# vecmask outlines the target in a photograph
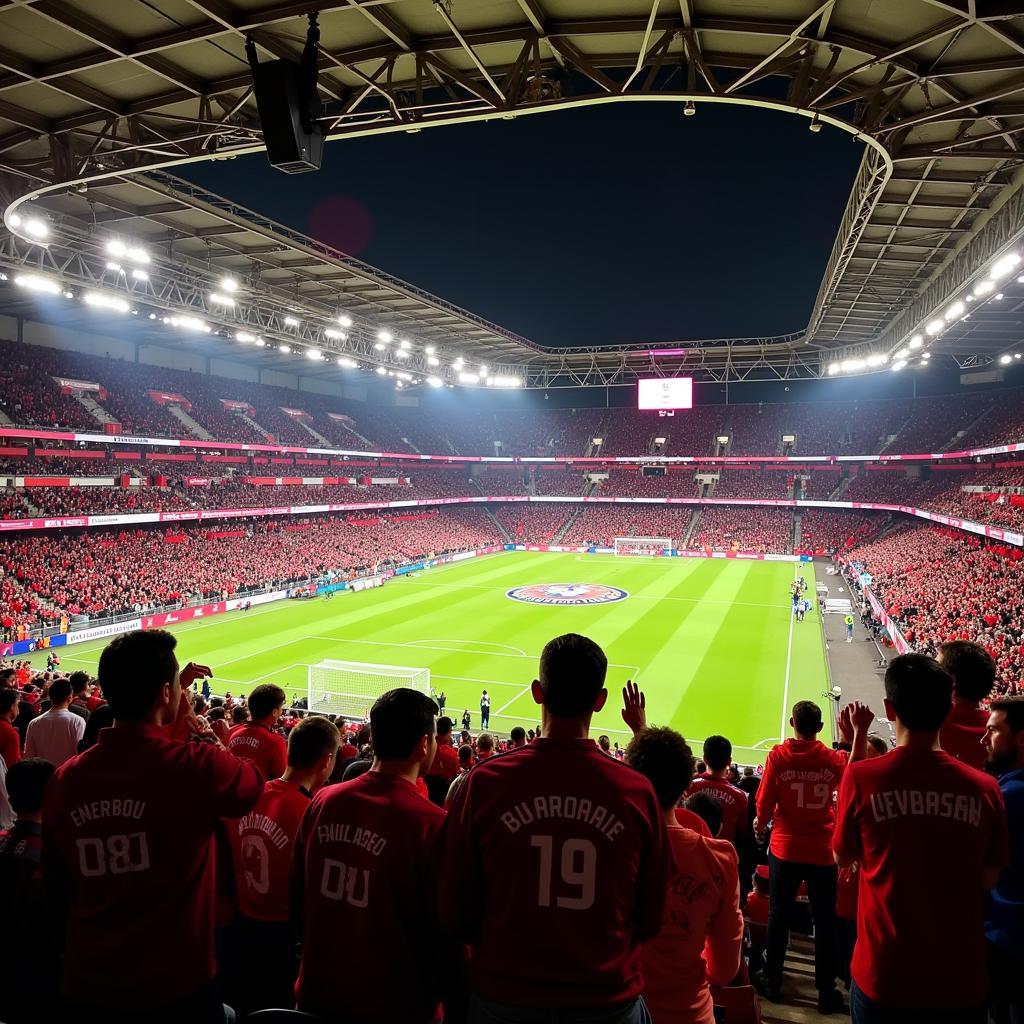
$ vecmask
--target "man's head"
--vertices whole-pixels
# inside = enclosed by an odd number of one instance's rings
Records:
[[[605,735],[601,735],[598,739],[598,745],[601,750],[606,753],[611,753],[611,742],[609,736]]]
[[[511,730],[510,735],[511,744],[513,748],[519,748],[526,745],[526,732],[522,727],[516,726]]]
[[[732,756],[732,744],[726,737],[719,735],[712,735],[705,740],[703,746],[703,759],[710,770],[715,771],[723,771],[731,764]]]
[[[887,667],[885,675],[885,705],[887,718],[897,720],[910,732],[937,733],[948,715],[952,704],[953,681],[948,672],[935,659],[919,654],[907,654],[896,657]]]
[[[996,674],[996,664],[994,659],[982,645],[968,640],[952,640],[938,646],[937,660],[953,679],[953,692],[957,698],[975,705],[989,696],[994,685]]]
[[[462,744],[458,750],[458,757],[460,768],[467,769],[472,765],[474,754],[472,746],[468,744]]]
[[[249,713],[247,708],[241,705],[237,705],[231,709],[231,720],[233,725],[239,725],[244,724],[249,720]]]
[[[254,722],[273,727],[277,723],[286,701],[286,693],[281,687],[274,684],[260,684],[253,689],[248,699],[248,707],[251,717]]]
[[[436,732],[438,740],[448,740],[452,733],[453,725],[452,719],[446,716],[442,716],[437,719],[436,728]]]
[[[31,818],[38,817],[42,808],[44,791],[56,768],[48,761],[41,758],[32,757],[22,759],[10,767],[7,772],[6,785],[10,805],[19,818]]]
[[[790,724],[797,736],[803,739],[814,739],[823,727],[823,721],[821,709],[817,704],[811,701],[798,701],[793,708]]]
[[[721,801],[710,793],[701,791],[694,794],[687,798],[684,805],[686,809],[700,817],[706,824],[713,837],[717,837],[721,831],[723,819],[723,813]]]
[[[312,788],[322,785],[332,773],[340,743],[340,734],[336,726],[323,717],[310,717],[301,721],[292,729],[288,739],[287,764],[289,768],[311,777]]]
[[[180,702],[179,665],[174,653],[177,641],[173,635],[163,630],[136,630],[114,638],[102,652],[98,667],[98,679],[116,720],[129,721],[148,721],[161,725],[170,724],[174,719]]]
[[[484,757],[491,756],[494,752],[494,739],[489,733],[481,733],[477,740],[477,751],[480,757]]]
[[[6,668],[0,671],[0,688],[6,689],[15,687],[16,683],[16,670],[13,668]]]
[[[385,693],[375,701],[370,713],[370,724],[375,755],[380,761],[398,763],[417,768],[418,775],[424,774],[429,768],[436,752],[435,719],[438,713],[437,705],[429,696],[410,688],[396,688]]]
[[[2,689],[0,692],[0,721],[4,721],[13,722],[17,717],[20,700],[20,696],[16,690],[8,689]]]
[[[70,674],[69,680],[71,684],[73,693],[76,698],[87,696],[90,683],[90,678],[89,674],[83,671],[76,671]]]
[[[1020,696],[993,701],[990,706],[990,713],[983,742],[987,751],[986,768],[994,774],[1000,774],[1024,767],[1024,697]]]
[[[650,781],[663,811],[675,807],[682,795],[690,785],[694,772],[694,761],[691,748],[680,734],[666,727],[647,728],[634,737],[625,751],[625,761]]]
[[[889,747],[885,740],[881,737],[876,735],[869,735],[867,739],[867,748],[866,755],[868,759],[884,755],[889,752]]]
[[[539,679],[532,683],[532,694],[536,703],[542,705],[547,714],[559,719],[575,719],[589,721],[593,713],[601,710],[607,698],[607,692],[604,687],[607,668],[607,659],[600,647],[590,639],[577,634],[565,634],[550,641],[541,653]]]
[[[47,696],[51,704],[51,708],[55,710],[65,708],[71,703],[72,697],[72,687],[70,681],[66,678],[62,677],[55,680],[51,683],[47,692]]]

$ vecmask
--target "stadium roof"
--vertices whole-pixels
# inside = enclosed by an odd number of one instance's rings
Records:
[[[278,298],[287,293],[306,310],[351,304],[366,323],[395,323],[422,338],[452,338],[460,352],[527,374],[531,383],[608,383],[627,379],[653,365],[643,348],[544,351],[524,339],[168,175],[159,168],[259,150],[261,141],[244,42],[251,36],[263,56],[297,57],[305,40],[307,11],[320,12],[320,85],[330,138],[409,130],[470,119],[508,117],[580,104],[655,99],[683,104],[748,103],[839,126],[864,145],[864,158],[805,330],[777,338],[680,341],[686,356],[654,357],[656,372],[728,377],[818,374],[833,360],[896,353],[917,328],[960,296],[1024,230],[1024,23],[1017,4],[1003,0],[622,0],[355,0],[258,3],[253,0],[163,0],[158,8],[141,0],[0,0],[0,193],[6,205],[7,265],[25,262],[28,240],[11,218],[39,208],[54,217],[54,251],[97,226],[132,233],[185,261],[254,276]],[[956,323],[934,343],[963,364],[983,365],[999,357],[1013,331],[1004,314],[979,305],[968,323]]]

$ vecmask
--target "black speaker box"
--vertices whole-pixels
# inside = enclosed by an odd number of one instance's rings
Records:
[[[307,117],[311,130],[307,131],[303,126],[299,65],[285,58],[261,63],[253,71],[254,90],[267,152],[271,165],[287,173],[301,173],[320,169],[322,159],[324,138],[322,127]]]

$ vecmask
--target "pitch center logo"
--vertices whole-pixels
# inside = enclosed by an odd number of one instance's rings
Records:
[[[627,591],[619,588],[605,585],[585,584],[560,584],[533,585],[514,588],[506,591],[506,596],[513,600],[525,603],[560,606],[584,606],[606,604],[624,600],[629,596]]]

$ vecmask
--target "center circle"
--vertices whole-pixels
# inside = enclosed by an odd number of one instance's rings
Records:
[[[518,587],[506,591],[506,596],[512,600],[526,603],[561,606],[586,606],[612,603],[624,600],[629,596],[628,592],[620,588],[599,584],[571,583],[556,583]]]

